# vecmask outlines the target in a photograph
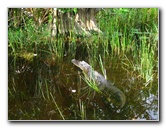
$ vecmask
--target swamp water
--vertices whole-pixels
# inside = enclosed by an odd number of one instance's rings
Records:
[[[114,105],[106,99],[106,98],[89,87],[82,78],[82,76],[78,69],[71,62],[72,58],[66,56],[61,60],[56,59],[55,54],[51,54],[42,55],[38,54],[37,56],[34,56],[32,60],[28,60],[22,57],[15,57],[9,54],[8,63],[9,61],[8,68],[8,119],[11,120],[158,120],[159,116],[158,99],[158,81],[157,79],[145,85],[145,81],[140,77],[134,73],[133,69],[129,67],[125,71],[125,65],[121,62],[125,62],[126,60],[125,56],[132,59],[131,54],[126,55],[109,56],[102,59],[105,63],[104,67],[105,67],[108,80],[109,80],[124,93],[126,97],[126,101],[125,105],[121,108]],[[94,69],[102,74],[100,67],[99,62],[94,64]],[[84,57],[87,62],[88,58]]]

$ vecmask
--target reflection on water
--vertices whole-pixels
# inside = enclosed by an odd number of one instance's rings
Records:
[[[9,56],[9,71],[8,98],[8,119],[11,120],[75,120],[144,120],[158,120],[159,116],[158,107],[158,80],[156,79],[145,87],[144,82],[140,77],[136,77],[136,75],[127,73],[122,67],[121,59],[117,57],[104,59],[107,60],[105,67],[107,72],[107,76],[109,80],[115,84],[119,89],[123,91],[126,96],[126,104],[121,108],[119,108],[112,103],[108,101],[105,97],[89,88],[83,80],[82,81],[81,75],[77,68],[70,62],[72,58],[64,59],[64,61],[56,61],[56,58],[53,56],[47,56],[42,58],[37,56],[33,58],[33,61],[28,61],[25,59],[20,57],[15,59],[11,56]],[[101,73],[100,67],[96,66],[97,71]]]

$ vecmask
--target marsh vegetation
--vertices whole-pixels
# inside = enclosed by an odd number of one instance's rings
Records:
[[[39,13],[34,13],[33,17],[28,16],[23,13],[21,9],[9,9],[8,12],[8,119],[11,120],[159,120],[159,105],[158,60],[159,41],[158,18],[159,9],[155,8],[115,8],[111,9],[107,8],[105,9],[101,9],[95,16],[98,27],[102,32],[97,33],[93,31],[89,31],[90,35],[77,34],[73,30],[63,34],[57,33],[54,37],[49,29],[53,19],[51,10],[46,16],[43,10],[37,9],[35,10]],[[121,108],[115,105],[93,88],[89,86],[82,76],[81,72],[71,63],[71,59],[83,60],[89,63],[94,69],[100,73],[124,93],[126,97],[126,104]],[[74,11],[73,17],[79,9],[73,9],[61,9],[64,14]],[[36,21],[34,17],[40,17],[41,24],[36,24]]]

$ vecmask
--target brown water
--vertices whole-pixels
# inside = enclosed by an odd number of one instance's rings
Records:
[[[122,62],[126,58],[123,56],[117,56],[104,58],[105,66],[107,73],[108,80],[114,83],[126,96],[126,101],[125,105],[121,108],[115,106],[110,102],[106,98],[100,94],[92,90],[81,78],[77,68],[70,61],[74,58],[67,57],[63,58],[60,62],[54,55],[45,55],[45,57],[38,55],[31,61],[25,59],[20,57],[14,58],[13,56],[9,56],[8,74],[8,119],[11,120],[76,120],[158,120],[159,116],[158,103],[158,81],[156,77],[152,82],[145,87],[145,81],[135,73],[131,67],[125,70]],[[102,73],[98,64],[94,67],[98,72]],[[125,56],[132,59],[129,54]]]

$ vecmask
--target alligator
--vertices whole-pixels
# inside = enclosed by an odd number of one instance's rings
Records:
[[[112,83],[105,79],[105,77],[96,71],[94,70],[93,69],[87,62],[83,61],[79,61],[75,59],[71,59],[73,60],[71,61],[73,64],[81,69],[85,77],[85,78],[89,79],[94,80],[96,85],[101,92],[106,96],[107,96],[108,101],[111,102],[111,101],[117,105],[121,107],[123,107],[125,105],[126,99],[124,93],[118,88],[112,84]]]

